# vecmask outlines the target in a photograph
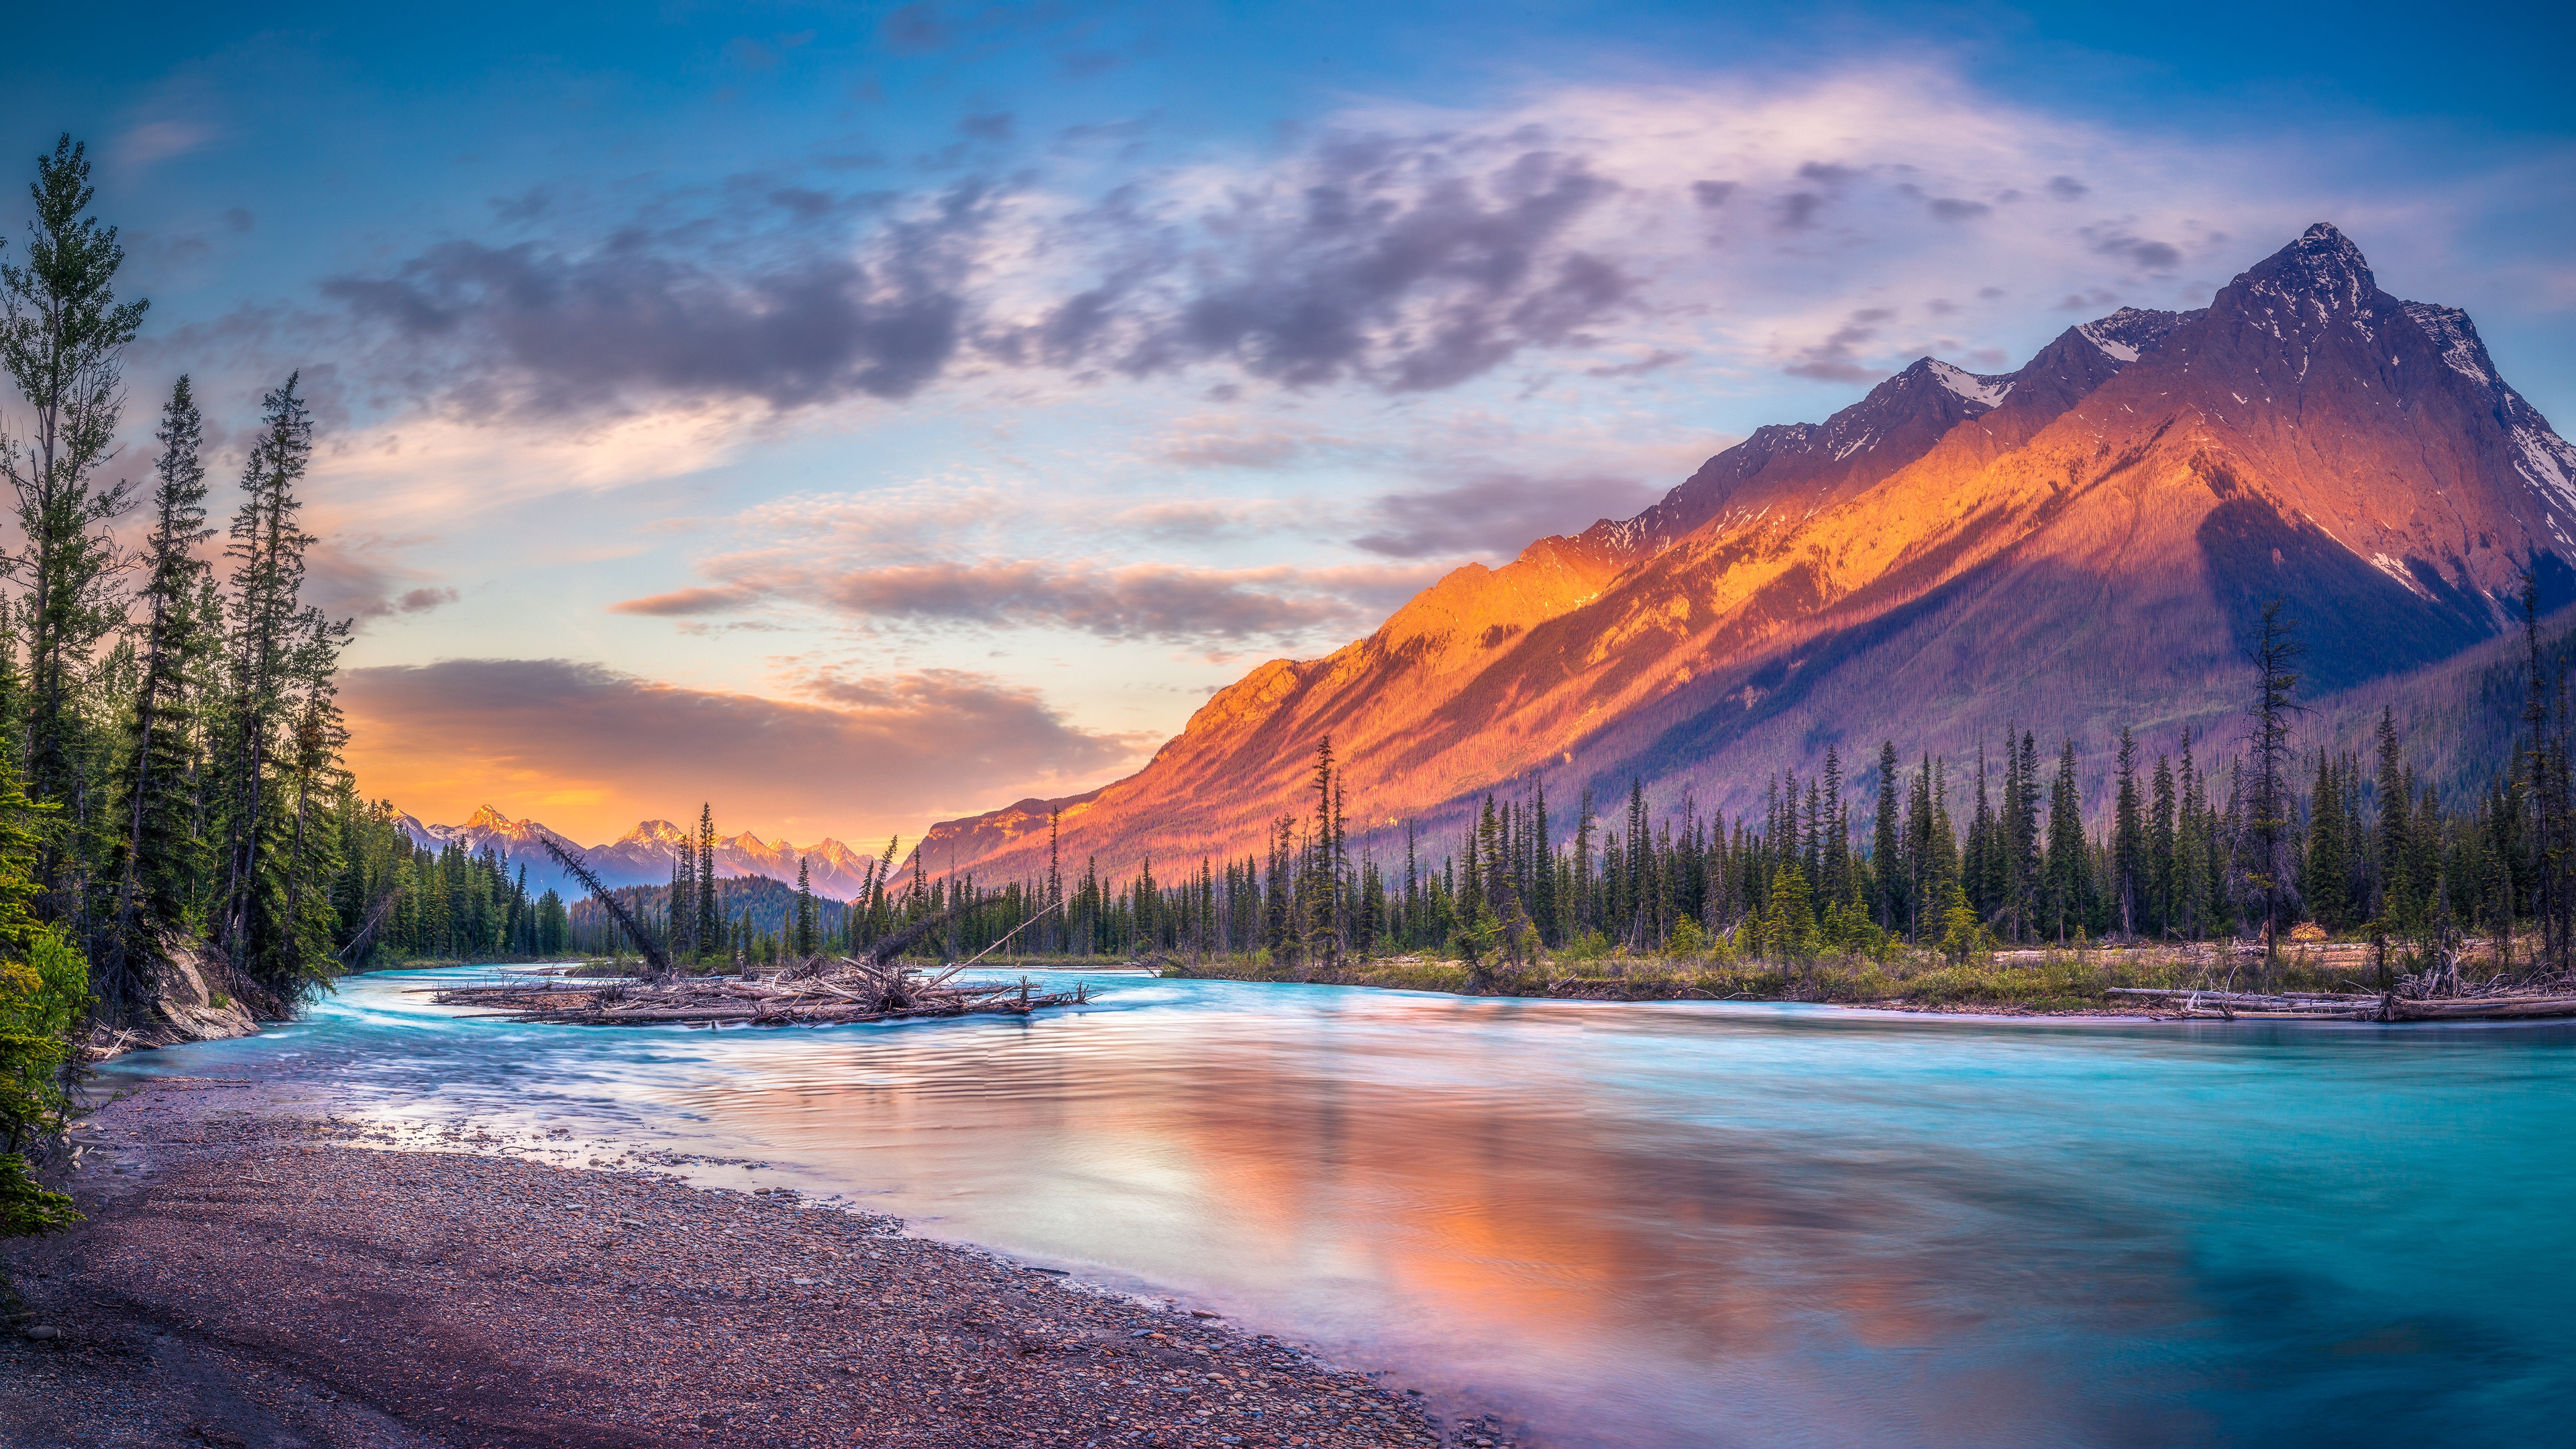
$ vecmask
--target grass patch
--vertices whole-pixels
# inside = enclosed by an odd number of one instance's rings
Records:
[[[2231,957],[2221,949],[2154,946],[2005,952],[1957,961],[1926,952],[1781,961],[1572,953],[1523,967],[1475,971],[1460,961],[1421,956],[1363,959],[1330,969],[1283,966],[1260,956],[1183,963],[1171,974],[1198,978],[1349,985],[1481,995],[1602,1000],[1724,1000],[1817,1003],[1940,1011],[2143,1014],[2145,1006],[2107,994],[2110,987],[2225,986]],[[2283,990],[2371,989],[2376,976],[2350,962],[2311,952],[2288,956],[2267,984]],[[2234,968],[2234,987],[2249,990],[2259,983],[2260,961],[2243,961]]]

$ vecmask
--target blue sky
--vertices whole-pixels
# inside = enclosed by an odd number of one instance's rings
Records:
[[[1639,506],[1754,425],[1822,417],[1918,354],[2007,371],[2065,326],[2121,305],[2187,307],[2319,218],[2341,224],[2398,294],[2469,307],[2508,377],[2564,425],[2576,408],[2576,181],[2562,19],[2547,8],[2096,6],[678,4],[646,6],[96,7],[35,18],[0,93],[0,155],[31,157],[61,129],[87,140],[150,322],[129,360],[136,442],[174,374],[192,372],[222,433],[288,368],[304,368],[326,439],[313,483],[318,590],[362,622],[348,688],[363,786],[440,820],[485,801],[593,839],[712,797],[731,828],[854,839],[1122,774],[1249,664],[1344,643],[1443,570]]]

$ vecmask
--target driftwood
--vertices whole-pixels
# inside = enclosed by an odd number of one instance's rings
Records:
[[[656,984],[547,982],[482,985],[437,989],[431,993],[438,1004],[487,1007],[516,1022],[598,1025],[694,1024],[815,1025],[985,1014],[1025,1015],[1043,1008],[1087,1003],[1087,984],[1078,983],[1072,992],[1037,992],[1025,977],[1016,983],[952,986],[912,968],[840,957],[814,973],[759,980],[731,978],[685,978]]]
[[[2443,992],[2426,991],[2424,978],[2408,977],[2386,992],[2241,992],[2194,988],[2108,988],[2106,995],[2157,999],[2172,1005],[2176,1016],[2187,1019],[2258,1019],[2345,1020],[2379,1022],[2576,1017],[2576,990],[2561,982],[2523,983],[2490,982]]]

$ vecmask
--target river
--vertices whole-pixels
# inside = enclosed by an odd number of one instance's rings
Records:
[[[354,977],[303,1020],[250,1039],[141,1053],[109,1064],[111,1074],[271,1075],[311,1081],[365,1116],[571,1133],[577,1142],[761,1160],[761,1177],[903,1216],[917,1231],[983,1244],[1309,1343],[1452,1408],[1502,1410],[1554,1445],[2030,1445],[2570,1443],[2576,1428],[2576,1027],[2376,1027],[2330,1024],[2108,1025],[1906,1017],[1791,1006],[1534,1002],[1307,986],[1100,978],[1096,1004],[1028,1019],[789,1030],[585,1029],[466,1020],[404,992],[454,972]]]

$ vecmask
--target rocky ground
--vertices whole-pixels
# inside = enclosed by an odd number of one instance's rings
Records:
[[[578,1170],[469,1151],[388,1150],[383,1139],[245,1083],[173,1078],[99,1109],[84,1124],[79,1196],[92,1221],[62,1237],[10,1245],[0,1257],[18,1297],[0,1306],[0,1441],[10,1446],[463,1446],[856,1445],[875,1446],[1485,1446],[1512,1442],[1491,1419],[1438,1424],[1414,1397],[1170,1303],[1139,1301],[967,1248],[902,1236],[898,1222],[800,1202],[790,1193],[696,1189],[654,1172]]]

